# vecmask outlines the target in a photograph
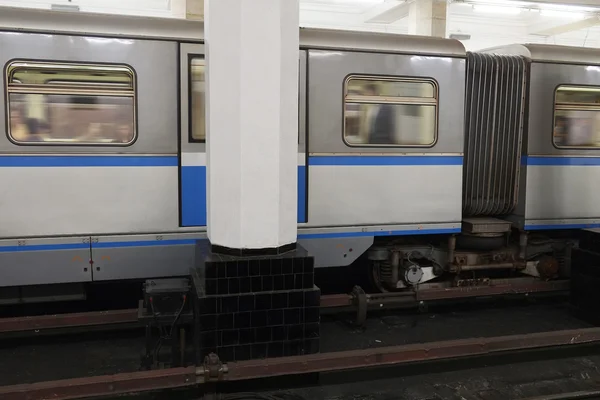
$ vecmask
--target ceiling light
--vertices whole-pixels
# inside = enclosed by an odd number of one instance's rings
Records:
[[[484,5],[477,4],[473,6],[473,10],[476,12],[495,14],[505,14],[516,15],[521,13],[522,9],[517,7],[506,7],[502,6]]]
[[[553,11],[576,12],[588,12],[597,11],[597,8],[568,5],[554,4],[551,5],[549,4],[543,4],[541,5],[542,9],[547,9]]]
[[[544,9],[540,11],[540,15],[543,16],[547,17],[566,18],[581,19],[585,17],[585,14],[580,12],[572,12],[556,10],[544,10]]]
[[[470,34],[457,33],[451,33],[449,36],[450,39],[463,40],[468,40],[472,37],[471,36]]]

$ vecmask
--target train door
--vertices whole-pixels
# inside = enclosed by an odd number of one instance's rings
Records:
[[[206,227],[206,184],[205,111],[206,107],[205,84],[205,67],[204,46],[199,44],[180,44],[180,119],[180,155],[179,159],[180,193],[180,226],[185,227]],[[306,223],[307,213],[307,197],[306,138],[306,67],[307,59],[305,50],[299,53],[299,123],[298,146],[298,223]]]
[[[206,106],[205,85],[205,68],[204,45],[184,43],[180,45],[180,120],[179,171],[180,227],[201,227],[206,226],[206,195],[205,110]]]

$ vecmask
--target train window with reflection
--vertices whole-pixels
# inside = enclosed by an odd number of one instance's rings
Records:
[[[555,94],[554,119],[553,141],[555,146],[561,148],[600,148],[600,87],[572,86],[566,86],[564,85],[557,88]]]
[[[345,80],[344,97],[344,141],[351,146],[384,146],[429,147],[435,143],[437,135],[437,120],[438,88],[436,82],[430,79],[381,77],[357,76],[350,76]]]
[[[189,91],[190,105],[190,142],[204,142],[206,138],[205,127],[205,107],[206,103],[205,92],[205,61],[203,57],[199,56],[190,57]]]
[[[129,66],[119,65],[72,64],[29,61],[12,61],[6,67],[6,88],[8,99],[7,107],[8,117],[8,136],[16,144],[105,145],[119,145],[124,146],[132,144],[136,138],[135,73]]]

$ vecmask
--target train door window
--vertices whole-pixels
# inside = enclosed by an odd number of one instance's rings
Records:
[[[190,108],[189,112],[190,118],[190,142],[205,142],[206,137],[205,116],[206,101],[205,80],[205,61],[203,57],[199,56],[190,56],[189,81],[189,88]]]
[[[129,66],[116,65],[75,64],[29,61],[12,61],[6,67],[6,80],[8,127],[8,136],[15,144],[29,144],[42,145],[46,144],[75,145],[130,145],[136,140],[136,101],[135,72]]]
[[[385,146],[408,147],[430,147],[434,145],[437,137],[437,122],[438,88],[437,83],[431,79],[362,76],[352,75],[346,79],[344,87],[344,140],[348,146]]]
[[[553,141],[554,145],[559,148],[600,148],[600,87],[580,86],[573,86],[561,85],[556,89],[555,96]]]

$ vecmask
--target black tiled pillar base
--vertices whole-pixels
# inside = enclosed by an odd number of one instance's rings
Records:
[[[191,272],[193,286],[195,314],[195,342],[197,362],[201,363],[206,355],[214,351],[223,362],[319,353],[320,289],[314,286],[314,260],[300,245],[283,254],[263,256],[236,256],[215,253],[207,241],[201,241],[196,248],[195,266]]]

